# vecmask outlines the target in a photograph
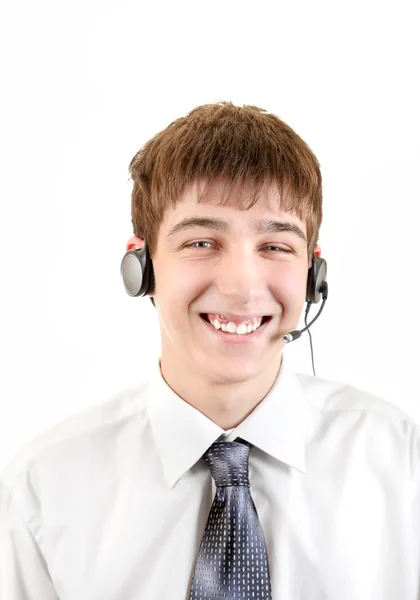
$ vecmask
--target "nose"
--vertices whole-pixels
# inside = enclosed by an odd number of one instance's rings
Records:
[[[225,254],[219,262],[215,279],[219,295],[224,296],[229,299],[230,306],[235,306],[239,307],[245,305],[251,306],[258,303],[260,297],[264,294],[268,284],[267,278],[268,274],[267,269],[261,256],[252,251],[238,249]]]

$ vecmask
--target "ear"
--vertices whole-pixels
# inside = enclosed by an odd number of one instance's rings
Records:
[[[132,236],[128,241],[126,247],[126,251],[128,251],[134,249],[142,248],[144,245],[144,240],[141,238],[136,236]]]

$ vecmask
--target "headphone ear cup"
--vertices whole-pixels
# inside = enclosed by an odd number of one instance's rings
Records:
[[[153,292],[155,287],[155,280],[154,275],[153,264],[150,255],[148,245],[144,245],[144,290],[143,295],[145,296]],[[151,299],[154,305],[153,297]]]
[[[327,264],[325,259],[318,257],[314,253],[312,260],[312,265],[310,269],[308,269],[307,288],[306,295],[306,302],[310,302],[312,304],[318,303],[322,296],[320,291],[322,284],[326,281],[327,273]]]
[[[120,271],[124,286],[127,293],[132,297],[144,296],[153,291],[155,282],[152,263],[147,245],[140,249],[136,249],[126,252],[122,260]]]

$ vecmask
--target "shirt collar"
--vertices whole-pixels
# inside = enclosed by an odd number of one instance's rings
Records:
[[[278,375],[269,393],[243,422],[235,428],[233,436],[242,438],[278,460],[304,473],[306,472],[306,460],[305,453],[310,414],[308,405],[297,376],[289,366],[289,359],[283,353],[282,364]],[[147,389],[147,401],[148,413],[153,433],[161,459],[167,484],[172,488],[182,475],[194,465],[211,445],[215,441],[220,437],[224,430],[195,408],[182,399],[173,391],[162,377],[159,358],[154,368]]]

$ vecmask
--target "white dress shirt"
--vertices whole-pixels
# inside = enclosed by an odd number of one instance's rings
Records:
[[[57,424],[30,441],[10,463],[0,476],[0,600],[187,600],[196,558],[216,488],[202,455],[224,431],[174,393],[162,378],[158,361],[150,379]],[[285,355],[274,387],[254,411],[223,439],[242,438],[254,444],[249,457],[251,493],[264,531],[270,568],[273,600],[419,600],[420,498],[420,427],[406,413],[390,402],[344,384],[293,372]]]

